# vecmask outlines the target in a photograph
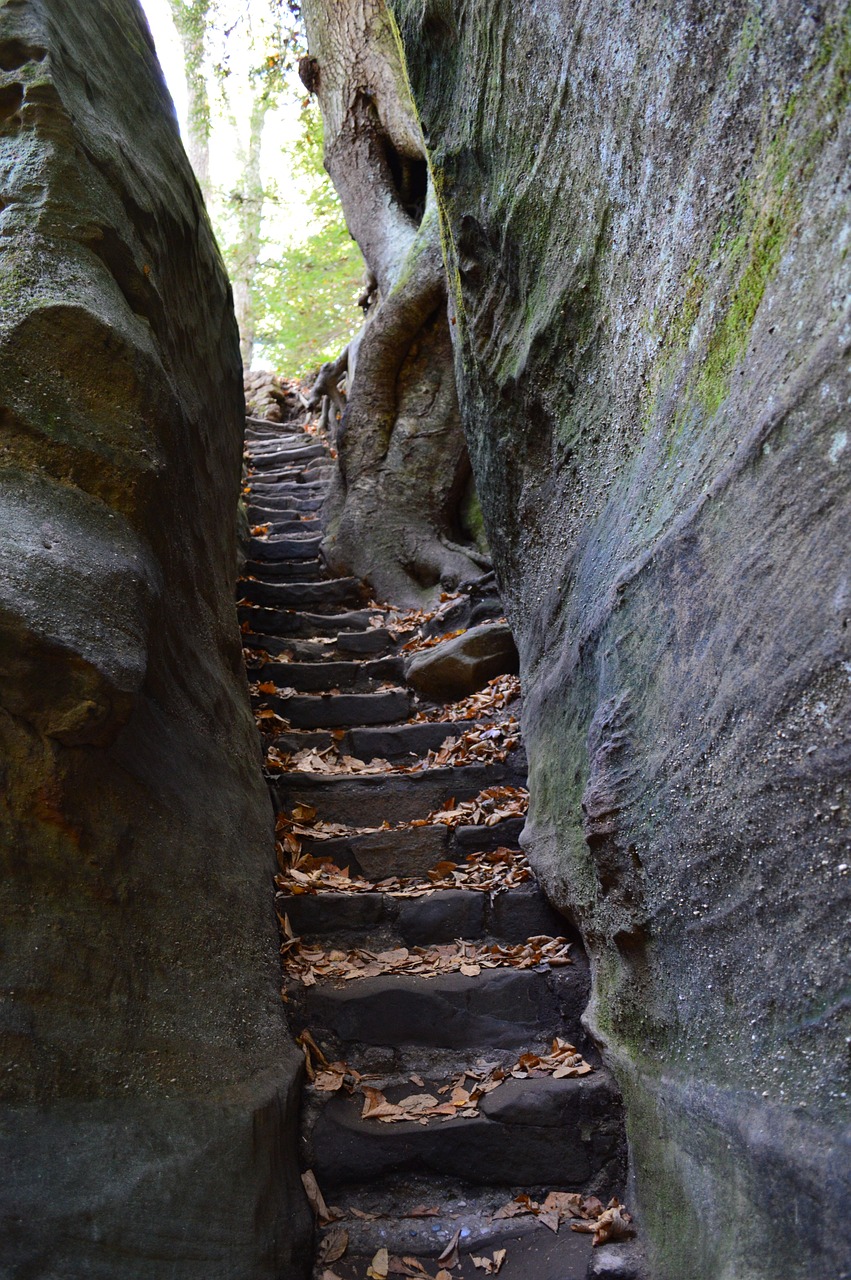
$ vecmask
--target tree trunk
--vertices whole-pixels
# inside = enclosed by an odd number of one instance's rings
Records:
[[[169,0],[171,13],[181,42],[188,101],[186,151],[205,200],[209,201],[209,160],[210,110],[208,89],[204,69],[205,40],[211,0]]]
[[[300,66],[304,83],[319,99],[325,127],[325,165],[341,199],[349,230],[359,245],[375,282],[364,328],[349,350],[347,403],[338,435],[338,468],[326,513],[328,529],[324,552],[332,566],[369,579],[378,596],[417,605],[432,599],[440,586],[453,587],[476,579],[489,564],[470,542],[463,546],[458,511],[470,471],[457,400],[437,213],[420,135],[384,0],[307,0],[303,7],[311,53]]]
[[[254,295],[254,285],[260,249],[264,194],[261,170],[261,150],[263,129],[271,101],[267,90],[264,86],[252,105],[248,145],[239,149],[239,157],[242,169],[241,186],[232,193],[231,199],[235,206],[238,235],[237,244],[232,256],[231,269],[235,311],[240,335],[240,346],[244,368],[249,369],[252,361],[257,322]]]

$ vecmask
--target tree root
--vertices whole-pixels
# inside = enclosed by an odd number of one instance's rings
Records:
[[[333,438],[338,417],[342,418],[346,405],[345,396],[338,385],[348,370],[349,350],[348,344],[335,360],[322,364],[305,406],[312,412],[320,409],[320,428],[328,431]]]

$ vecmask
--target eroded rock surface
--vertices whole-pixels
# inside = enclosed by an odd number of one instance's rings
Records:
[[[580,924],[595,966],[594,1026],[625,1089],[637,1185],[660,1276],[831,1279],[847,1271],[846,1036],[839,937],[847,888],[851,606],[848,571],[849,237],[849,113],[851,26],[842,4],[574,5],[489,0],[477,6],[394,0],[441,207],[451,281],[459,390],[487,533],[522,663],[532,802],[525,843],[552,896]]]
[[[232,588],[242,435],[242,387],[231,296],[141,13],[134,0],[10,0],[0,8],[0,399],[0,819],[3,1004],[2,1237],[3,1274],[60,1277],[215,1277],[296,1275],[292,1254],[306,1232],[301,1199],[284,1168],[291,1139],[296,1058],[283,1035],[269,879],[273,857],[270,812],[241,665]]]
[[[490,679],[502,674],[517,674],[519,660],[516,647],[509,626],[499,622],[474,627],[433,647],[416,652],[406,665],[406,678],[412,688],[432,698],[462,698],[484,687]]]

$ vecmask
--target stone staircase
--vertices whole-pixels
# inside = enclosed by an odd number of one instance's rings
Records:
[[[333,464],[325,444],[300,428],[255,421],[247,427],[248,509],[252,535],[238,606],[254,699],[267,753],[270,787],[278,814],[282,869],[276,903],[283,928],[283,993],[291,1029],[304,1046],[307,1069],[301,1132],[303,1169],[317,1216],[316,1280],[404,1275],[457,1280],[498,1273],[506,1280],[584,1280],[585,1275],[637,1276],[631,1245],[592,1246],[591,1234],[611,1196],[622,1196],[626,1173],[622,1108],[617,1089],[580,1024],[589,993],[588,967],[578,938],[542,895],[518,847],[526,759],[517,743],[501,757],[446,764],[428,757],[479,725],[505,723],[506,709],[461,714],[417,698],[405,685],[402,641],[416,634],[396,610],[374,606],[360,580],[328,575],[321,558],[319,511]],[[469,820],[441,821],[441,815],[467,804]]]

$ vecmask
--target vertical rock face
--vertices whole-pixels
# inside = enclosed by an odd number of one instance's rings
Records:
[[[582,926],[596,969],[592,1020],[626,1091],[638,1198],[662,1278],[831,1278],[848,1266],[847,1146],[843,1146],[847,1051],[840,955],[848,872],[851,591],[848,550],[851,372],[849,141],[851,23],[839,3],[589,4],[394,0],[441,205],[454,305],[457,373],[474,469],[523,667],[532,804],[526,839],[552,895]]]
[[[2,948],[2,1244],[4,1274],[62,1277],[255,1277],[299,1274],[292,1256],[306,1229],[301,1202],[284,1171],[296,1065],[282,1034],[269,884],[273,850],[270,815],[241,666],[232,590],[242,419],[240,365],[229,289],[140,10],[133,0],[5,0],[0,9],[0,812]]]

